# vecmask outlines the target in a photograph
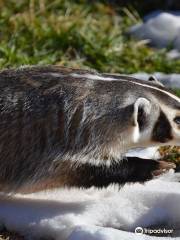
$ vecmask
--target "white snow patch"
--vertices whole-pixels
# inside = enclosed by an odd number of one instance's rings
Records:
[[[151,159],[158,159],[160,158],[160,154],[158,150],[159,147],[151,147],[147,148],[138,148],[130,150],[126,153],[126,156],[132,157],[135,156],[140,158]]]
[[[180,235],[180,183],[176,181],[180,179],[180,174],[174,174],[173,169],[160,178],[150,181],[143,185],[139,184],[126,185],[120,190],[115,186],[111,186],[106,189],[99,190],[92,188],[88,190],[69,189],[57,189],[53,191],[42,192],[26,195],[17,195],[16,198],[6,198],[1,195],[0,202],[0,223],[4,224],[9,230],[14,230],[19,232],[34,239],[41,237],[52,237],[58,240],[79,240],[83,239],[90,240],[145,239],[154,239],[153,237],[142,235],[141,236],[134,233],[136,227],[164,226],[169,229],[174,229],[174,236],[172,239],[179,239],[174,237]],[[169,239],[164,236],[159,239]]]
[[[91,226],[87,226],[83,227],[78,227],[73,231],[71,237],[70,235],[69,240],[156,240],[161,240],[165,239],[168,240],[175,239],[179,240],[179,238],[171,238],[167,237],[167,238],[160,237],[156,237],[156,238],[144,235],[136,235],[132,233],[128,233],[124,231],[112,229],[107,229],[99,227]]]

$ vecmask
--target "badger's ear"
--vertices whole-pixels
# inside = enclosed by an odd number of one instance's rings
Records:
[[[156,77],[152,75],[152,76],[149,77],[148,81],[157,82],[158,82],[157,78]]]
[[[148,118],[149,113],[150,115],[151,109],[151,104],[149,100],[145,98],[139,98],[135,101],[134,106],[134,113],[133,117],[134,123],[135,126],[139,126],[139,130],[142,130],[146,125]]]
[[[160,82],[159,82],[155,76],[150,76],[148,80],[148,81],[153,82],[161,86],[165,86]]]

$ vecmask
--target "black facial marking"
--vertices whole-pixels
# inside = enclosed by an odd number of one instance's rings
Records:
[[[146,114],[143,108],[144,107],[139,107],[138,111],[138,115],[137,119],[139,126],[140,131],[141,131],[146,127],[147,117],[146,119]]]
[[[152,140],[158,142],[165,143],[171,140],[172,140],[173,136],[172,138],[171,126],[169,122],[169,121],[164,113],[164,112],[161,111],[158,119],[154,127],[152,136]]]

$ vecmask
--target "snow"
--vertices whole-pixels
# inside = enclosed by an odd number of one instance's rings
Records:
[[[140,158],[151,159],[159,159],[160,157],[160,155],[158,149],[160,147],[150,147],[148,148],[138,148],[130,150],[126,153],[126,156],[130,156],[128,157],[132,156],[130,157],[135,156]]]
[[[123,231],[119,231],[112,229],[106,229],[98,227],[90,227],[84,226],[86,227],[80,227],[75,229],[69,239],[70,240],[132,240],[130,239],[137,240],[152,240],[157,239],[155,240],[160,240],[167,239],[165,240],[176,239],[180,239],[178,238],[173,238],[165,237],[167,238],[160,237],[156,237],[156,238],[144,235],[135,235],[132,233],[128,233]]]
[[[150,14],[144,18],[144,23],[140,23],[130,28],[129,32],[130,34],[138,39],[142,40],[143,39],[148,40],[150,44],[156,47],[161,48],[167,47],[171,45],[175,49],[180,50],[180,12],[176,11],[172,12],[167,12],[157,11]]]
[[[153,239],[155,238],[144,234],[140,235],[134,232],[136,227],[151,228],[151,226],[162,226],[168,229],[174,229],[174,237],[170,239],[179,239],[175,237],[180,235],[180,183],[176,181],[180,180],[180,174],[175,173],[171,170],[159,178],[150,181],[143,185],[139,184],[126,185],[120,189],[116,186],[111,186],[106,189],[100,190],[93,188],[87,190],[69,189],[56,189],[52,191],[41,192],[27,195],[18,195],[14,198],[1,196],[0,201],[0,222],[4,224],[8,229],[17,231],[34,239],[40,237],[52,237],[58,240],[79,240],[83,239],[90,240],[145,239]],[[169,239],[164,236],[159,239]]]

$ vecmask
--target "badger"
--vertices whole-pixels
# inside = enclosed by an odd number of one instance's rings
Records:
[[[121,186],[126,183],[145,182],[157,176],[176,166],[172,163],[150,159],[144,159],[136,157],[126,157],[125,153],[132,148],[165,145],[178,145],[180,141],[180,98],[160,84],[157,80],[152,77],[146,81],[127,76],[112,74],[104,74],[89,70],[83,70],[52,66],[34,66],[24,68],[4,70],[0,72],[0,191],[6,193],[27,193],[65,186],[70,187],[88,188],[92,186],[100,188],[113,184]]]

